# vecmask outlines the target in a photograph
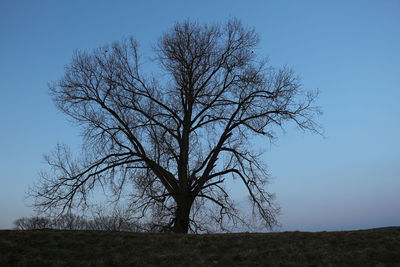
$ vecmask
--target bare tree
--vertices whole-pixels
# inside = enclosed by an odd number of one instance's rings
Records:
[[[87,221],[87,229],[92,230],[114,231],[118,231],[141,232],[147,230],[136,222],[132,217],[132,214],[130,214],[129,210],[124,210],[118,207],[116,207],[110,212],[106,210],[104,206],[96,206],[92,211],[92,219]]]
[[[62,215],[55,218],[52,218],[51,228],[53,229],[62,230],[83,230],[87,229],[87,225],[88,223],[86,219],[84,217],[77,215],[76,215],[69,212],[67,213]]]
[[[38,217],[40,216],[24,217],[20,218],[14,221],[14,229],[19,230],[41,230],[45,229],[62,230],[89,230],[112,231],[120,231],[139,232],[152,230],[148,227],[141,227],[135,222],[127,212],[116,209],[110,214],[106,215],[104,210],[100,209],[94,211],[91,218],[81,216],[70,213],[67,213],[60,216],[53,217]]]
[[[50,87],[56,106],[82,127],[84,138],[84,152],[79,159],[74,159],[66,146],[58,145],[56,151],[45,159],[52,170],[41,175],[41,182],[35,189],[36,206],[45,209],[57,209],[66,210],[87,204],[89,192],[98,186],[110,188],[117,199],[129,192],[131,212],[141,218],[152,220],[154,226],[180,233],[191,231],[207,230],[207,223],[217,222],[223,231],[226,222],[240,222],[241,218],[226,188],[225,181],[232,178],[241,180],[250,197],[254,210],[269,228],[275,225],[278,208],[274,204],[272,195],[266,191],[267,173],[257,151],[250,143],[256,135],[270,139],[275,137],[274,129],[281,127],[287,122],[294,122],[301,129],[317,131],[319,126],[313,122],[318,109],[312,106],[317,93],[303,91],[297,77],[291,69],[285,67],[280,69],[269,67],[266,60],[260,60],[255,53],[259,38],[253,29],[246,29],[238,20],[232,20],[223,25],[201,25],[189,21],[178,23],[169,31],[163,34],[155,48],[156,60],[162,73],[158,75],[144,75],[141,71],[141,63],[137,43],[133,38],[102,47],[90,52],[77,52],[67,67],[64,77]]]
[[[33,230],[44,229],[48,229],[52,227],[52,222],[50,219],[42,217],[36,216],[32,216],[34,217],[23,217],[18,219],[14,221],[15,228],[13,229],[20,230]]]

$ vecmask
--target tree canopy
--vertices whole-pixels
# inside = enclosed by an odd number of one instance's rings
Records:
[[[315,132],[319,129],[314,119],[319,112],[314,103],[316,92],[304,91],[294,71],[287,67],[273,68],[257,54],[258,36],[253,29],[246,28],[237,20],[232,20],[220,25],[203,25],[189,21],[178,23],[162,35],[154,49],[156,62],[160,69],[159,75],[144,72],[138,45],[133,37],[87,52],[76,52],[61,79],[53,84],[50,89],[57,107],[81,126],[84,138],[84,146],[80,157],[74,158],[65,145],[58,145],[55,151],[45,158],[51,169],[43,173],[34,193],[37,208],[65,210],[86,204],[91,191],[98,187],[106,187],[111,189],[116,199],[123,196],[128,198],[129,210],[140,219],[148,219],[170,231],[183,233],[207,230],[207,226],[214,221],[224,231],[226,223],[245,222],[226,188],[226,182],[230,179],[237,179],[243,183],[255,212],[269,229],[277,223],[276,216],[278,209],[273,200],[273,195],[267,191],[268,174],[259,152],[250,142],[258,135],[269,139],[276,138],[273,129],[285,127],[287,122],[292,122],[302,129]]]

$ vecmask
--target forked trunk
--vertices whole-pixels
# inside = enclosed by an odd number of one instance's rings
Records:
[[[174,233],[188,233],[190,220],[189,219],[190,211],[193,201],[189,198],[183,198],[178,201],[177,202],[177,209],[175,215],[175,220],[173,230]]]

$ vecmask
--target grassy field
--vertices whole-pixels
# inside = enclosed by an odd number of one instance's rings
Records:
[[[0,232],[0,266],[400,266],[400,228],[393,229],[311,233],[307,232],[252,233],[200,235],[162,234],[91,231],[59,231],[53,230],[19,231],[4,230]]]

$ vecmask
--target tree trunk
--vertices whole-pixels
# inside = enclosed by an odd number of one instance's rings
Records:
[[[189,227],[189,218],[191,207],[193,202],[191,198],[185,197],[186,198],[182,198],[177,201],[177,209],[175,215],[175,220],[173,230],[174,233],[188,233]]]

